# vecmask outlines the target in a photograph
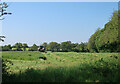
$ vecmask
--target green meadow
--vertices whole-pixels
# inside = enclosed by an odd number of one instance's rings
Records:
[[[3,82],[119,82],[120,70],[120,58],[118,53],[86,53],[68,52],[52,52],[44,53],[36,51],[4,51],[6,52],[2,52],[2,59],[6,60],[6,59],[12,62],[10,65],[8,62],[7,66],[10,68],[7,70],[10,75],[3,78]]]
[[[88,82],[103,83],[103,82],[120,84],[120,37],[118,34],[120,31],[119,23],[120,25],[120,9],[117,8],[120,7],[120,3],[117,2],[113,3],[55,3],[26,3],[14,3],[13,5],[9,5],[14,2],[5,3],[0,0],[0,20],[4,20],[3,23],[5,23],[4,30],[4,35],[0,35],[0,43],[4,41],[3,45],[0,45],[0,61],[2,58],[2,83],[19,82],[60,82],[64,83],[69,82]],[[3,16],[8,14],[13,15],[5,21]],[[11,6],[10,8],[11,12],[7,11],[7,7]],[[18,42],[16,43],[13,45],[14,42]]]

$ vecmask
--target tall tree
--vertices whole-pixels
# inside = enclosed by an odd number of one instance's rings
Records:
[[[28,49],[28,45],[25,43],[23,43],[22,46],[24,50],[25,52],[27,47]]]
[[[17,51],[22,51],[21,47],[22,49],[22,46],[23,48],[22,43],[16,43],[14,46],[15,49],[16,47]]]
[[[65,41],[67,42],[62,42],[60,46],[60,48],[61,48],[63,52],[67,52],[72,51],[72,48],[71,41]]]
[[[99,27],[94,34],[89,38],[88,45],[87,45],[90,52],[98,52],[95,41],[96,41],[96,40],[99,35],[98,34],[100,30]]]
[[[120,15],[119,13],[120,9],[119,11],[114,11],[110,21],[109,22],[105,24],[104,28],[100,30],[95,32],[90,38],[88,43],[88,47],[90,51],[93,50],[95,50],[99,52],[120,52],[120,39],[119,41],[120,37],[119,34],[120,28],[119,23],[120,25],[120,21],[119,18],[120,20]]]
[[[120,16],[118,13],[118,11],[114,11],[110,21],[109,22],[105,24],[104,28],[99,32],[99,36],[97,40],[96,38],[96,45],[99,52],[102,52],[100,51],[105,52],[116,52],[118,49],[118,47],[120,44],[119,45],[120,42],[118,38],[119,38],[118,33],[120,32],[118,32],[120,29],[118,25],[118,16]]]
[[[55,51],[59,51],[60,46],[61,45],[56,42],[50,42],[48,46],[48,50],[50,50],[54,52]]]
[[[38,50],[38,46],[36,44],[32,44],[34,45],[30,47],[29,51],[37,51]]]

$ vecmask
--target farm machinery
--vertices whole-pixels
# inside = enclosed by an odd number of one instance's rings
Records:
[[[39,46],[38,51],[43,52],[47,53],[46,52],[44,46]]]

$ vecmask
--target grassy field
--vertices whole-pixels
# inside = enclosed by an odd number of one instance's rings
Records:
[[[12,82],[119,82],[120,75],[119,70],[120,72],[120,58],[118,53],[85,53],[67,52],[61,52],[43,53],[35,51],[34,52],[30,51],[9,51],[7,52],[2,52],[2,59],[7,59],[11,61],[12,61],[13,65],[7,65],[10,67],[10,71],[12,71],[8,74],[11,74],[10,77],[4,79],[3,81]]]

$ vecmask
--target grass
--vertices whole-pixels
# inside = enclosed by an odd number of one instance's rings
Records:
[[[8,74],[11,74],[10,77],[4,79],[3,81],[12,82],[119,82],[120,72],[119,74],[120,68],[120,58],[118,53],[85,53],[67,52],[60,52],[46,53],[27,51],[10,51],[8,52],[2,52],[2,57],[3,59],[7,59],[13,62],[13,65],[9,66],[11,71],[12,72]],[[40,57],[45,57],[48,59],[46,60],[40,59]]]

